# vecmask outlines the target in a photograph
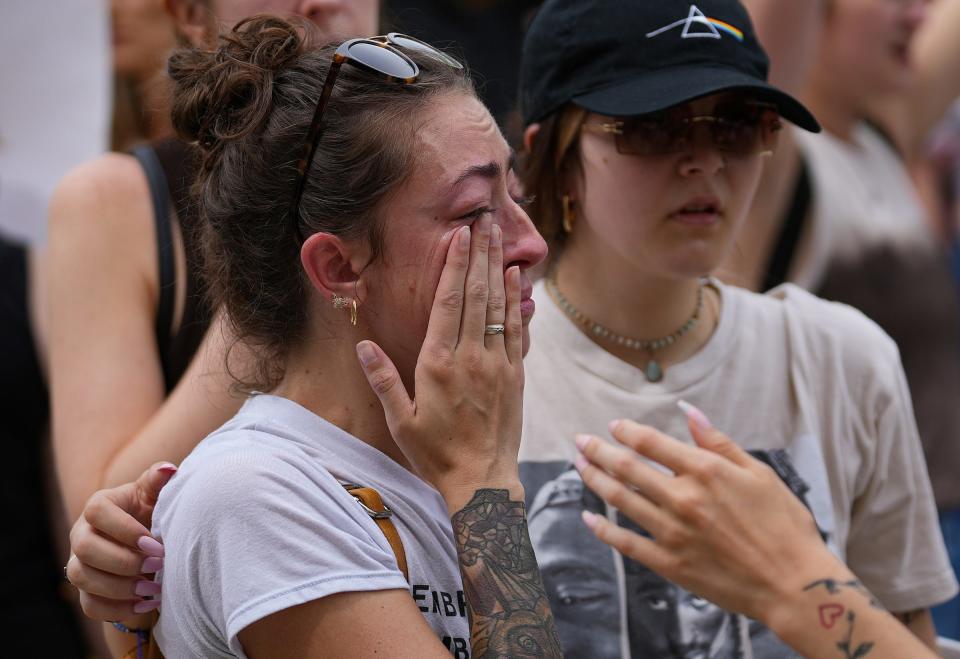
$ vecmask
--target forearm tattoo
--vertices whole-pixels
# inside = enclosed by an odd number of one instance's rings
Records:
[[[839,602],[835,601],[820,604],[818,608],[820,627],[829,630],[840,624],[844,631],[843,635],[836,645],[840,657],[844,659],[859,659],[868,655],[874,648],[874,641],[855,641],[854,637],[857,617],[855,610]],[[857,580],[841,581],[828,578],[815,581],[804,587],[803,591],[811,591],[823,588],[828,595],[836,595],[847,589],[855,590],[867,598],[872,608],[883,608],[864,585]]]
[[[477,659],[491,657],[563,657],[553,619],[528,533],[524,502],[510,501],[508,490],[482,489],[476,491],[470,502],[452,517],[452,521],[468,608],[473,656]]]

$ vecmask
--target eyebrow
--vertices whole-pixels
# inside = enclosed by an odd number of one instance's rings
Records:
[[[503,173],[503,169],[499,163],[495,162],[490,162],[485,164],[472,166],[463,171],[457,178],[452,186],[454,189],[470,178],[477,176],[487,179],[495,179],[500,177]],[[507,170],[513,170],[516,162],[516,152],[511,148],[508,161]]]

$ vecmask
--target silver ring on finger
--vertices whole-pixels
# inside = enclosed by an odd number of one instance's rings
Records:
[[[63,565],[63,580],[68,584],[73,585],[68,576],[67,569],[68,571],[68,564]]]
[[[484,335],[505,335],[505,325],[501,323],[498,324],[489,324],[485,326]]]

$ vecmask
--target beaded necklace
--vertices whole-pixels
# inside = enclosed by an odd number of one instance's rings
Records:
[[[621,335],[592,320],[571,304],[558,288],[554,274],[550,273],[544,280],[548,290],[561,309],[569,318],[585,327],[589,334],[614,344],[624,346],[631,349],[648,352],[648,364],[643,370],[646,380],[654,383],[662,381],[664,372],[658,361],[654,357],[655,352],[672,344],[688,333],[697,325],[703,306],[703,293],[704,285],[702,280],[698,289],[696,306],[692,315],[678,330],[667,336],[650,340],[638,339]]]

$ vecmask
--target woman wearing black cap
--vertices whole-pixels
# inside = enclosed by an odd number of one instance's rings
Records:
[[[766,297],[726,286],[709,276],[735,246],[737,231],[753,199],[767,154],[774,149],[781,118],[814,132],[818,123],[800,103],[767,83],[767,61],[744,8],[733,0],[643,3],[553,0],[545,4],[532,25],[525,44],[521,92],[529,156],[524,176],[528,191],[538,196],[531,213],[552,250],[547,275],[533,290],[538,309],[527,367],[521,471],[529,501],[577,455],[566,439],[571,431],[604,432],[610,419],[627,416],[677,437],[687,432],[675,406],[682,399],[696,404],[746,449],[781,450],[771,466],[803,496],[831,550],[846,561],[878,600],[893,611],[922,610],[956,591],[956,581],[946,559],[903,372],[893,342],[857,311],[822,301],[789,285]],[[638,612],[649,607],[649,593],[621,578],[621,642],[637,655],[652,646],[672,657],[793,656],[754,623],[743,621],[743,646],[733,652],[706,632],[671,636],[665,623],[659,644],[633,633],[642,623]],[[584,601],[553,601],[560,633],[575,623]],[[628,566],[613,566],[621,574],[632,574]]]

